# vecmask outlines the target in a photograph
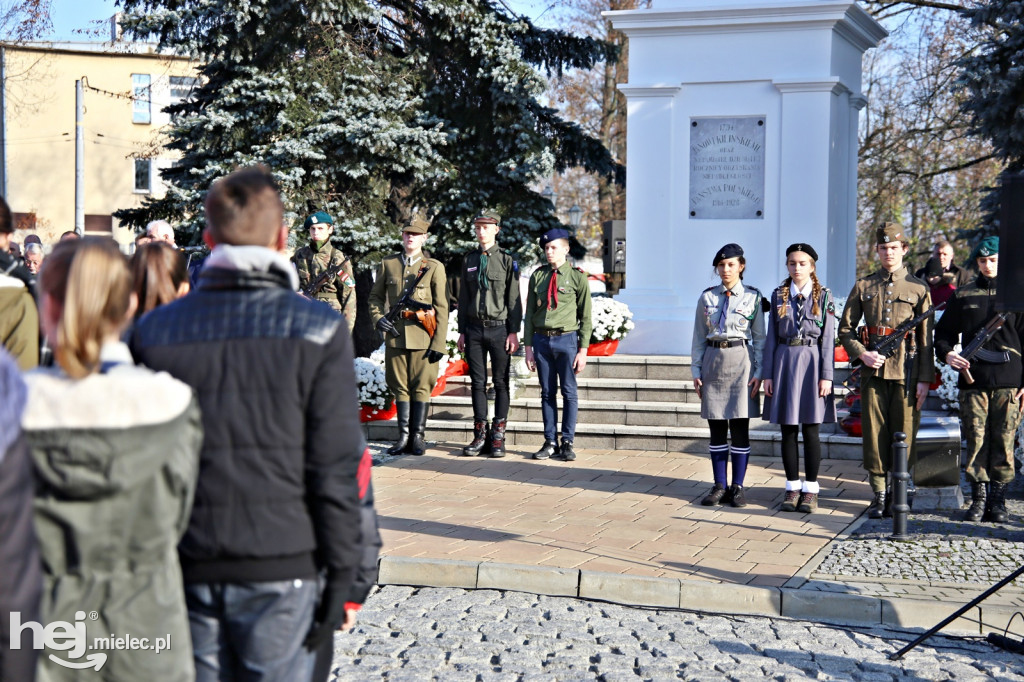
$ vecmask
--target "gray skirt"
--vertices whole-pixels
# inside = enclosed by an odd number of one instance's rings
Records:
[[[778,345],[773,360],[773,396],[765,398],[763,419],[774,424],[787,425],[831,423],[836,421],[835,400],[831,393],[828,398],[818,398],[819,362],[820,352],[818,346],[794,346]]]
[[[702,387],[701,418],[711,420],[720,420],[748,418],[759,414],[759,395],[752,399],[750,395],[751,364],[748,349],[745,345],[722,349],[710,346],[706,348],[701,369]]]

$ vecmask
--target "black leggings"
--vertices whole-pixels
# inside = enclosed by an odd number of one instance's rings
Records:
[[[738,418],[727,420],[708,420],[710,432],[710,445],[727,445],[730,432],[732,437],[732,447],[737,448],[744,448],[749,447],[749,418]]]
[[[782,458],[786,477],[789,482],[799,480],[799,464],[798,433],[801,427],[796,425],[781,425],[782,439]],[[806,482],[815,482],[820,468],[821,450],[819,435],[819,424],[803,424],[804,459]]]

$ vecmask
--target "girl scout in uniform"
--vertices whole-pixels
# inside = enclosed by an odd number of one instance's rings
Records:
[[[815,273],[817,254],[809,244],[792,244],[786,251],[789,276],[772,292],[767,337],[763,355],[764,386],[766,396],[763,419],[781,426],[783,464],[787,479],[785,496],[781,509],[785,511],[814,512],[817,508],[819,486],[816,479],[820,463],[819,424],[836,420],[832,390],[835,329],[830,292],[820,284]],[[799,478],[798,432],[802,425],[806,479],[802,484]]]
[[[691,352],[694,386],[701,400],[701,417],[708,420],[711,434],[709,449],[713,466],[714,486],[701,503],[707,506],[729,503],[736,507],[746,506],[743,487],[749,454],[749,416],[758,414],[762,351],[765,341],[765,329],[762,294],[754,287],[744,287],[741,281],[746,262],[739,244],[726,244],[716,254],[713,263],[722,284],[705,289],[698,300]],[[732,485],[727,488],[727,471],[730,452],[729,433],[732,437]]]

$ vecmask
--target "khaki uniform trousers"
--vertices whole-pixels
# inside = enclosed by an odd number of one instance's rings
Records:
[[[439,363],[430,363],[425,357],[426,349],[405,349],[388,346],[385,350],[385,377],[387,386],[392,392],[396,401],[429,402],[431,392],[435,386],[438,377]],[[444,331],[439,329],[437,333],[440,334]]]
[[[909,449],[909,466],[913,467],[916,461],[914,441],[920,421],[920,411],[915,409],[916,396],[912,393],[910,398],[905,396],[903,381],[881,379],[872,375],[863,385],[861,397],[863,442],[863,467],[871,476],[871,485],[874,492],[885,491],[885,475],[892,469],[892,454],[893,434],[902,431],[908,436],[906,442]]]
[[[1017,428],[1022,417],[1018,401],[1013,399],[1017,389],[1009,388],[994,389],[966,389],[959,392],[961,423],[965,433],[968,459],[966,469],[968,480],[972,482],[987,482],[1008,483],[1013,481],[1015,474],[1013,453]]]

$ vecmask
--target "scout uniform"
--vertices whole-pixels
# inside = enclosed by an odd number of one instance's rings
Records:
[[[398,412],[399,440],[393,448],[422,455],[427,406],[438,375],[438,362],[446,350],[446,333],[448,322],[448,302],[445,270],[443,264],[422,254],[409,261],[403,252],[383,258],[369,297],[369,306],[372,319],[376,327],[423,268],[427,271],[411,295],[413,303],[432,306],[436,316],[437,329],[432,339],[417,318],[413,309],[403,310],[393,323],[399,334],[396,338],[386,333],[385,367],[386,381],[395,398]],[[426,220],[416,217],[404,229],[407,233],[426,234],[429,225]]]
[[[351,261],[345,262],[346,258],[343,253],[332,245],[329,239],[319,244],[311,240],[309,244],[298,249],[292,259],[299,274],[300,289],[304,289],[319,278],[328,267],[336,268],[339,264],[344,263],[341,273],[336,278],[325,285],[314,295],[314,299],[328,304],[335,310],[345,316],[351,334],[354,327],[356,311],[355,283]],[[333,220],[327,212],[320,211],[306,218],[303,228],[308,231],[311,225],[325,223],[333,226]]]
[[[464,258],[461,269],[461,285],[459,289],[458,319],[459,333],[465,335],[465,352],[470,374],[474,420],[474,440],[462,450],[464,455],[471,456],[479,454],[489,448],[490,457],[504,457],[504,442],[510,399],[509,390],[510,356],[506,349],[507,335],[519,333],[522,319],[518,263],[495,243],[486,251],[475,250]],[[486,383],[488,354],[490,358],[495,396],[493,429],[488,437]],[[500,216],[494,211],[484,211],[473,221],[500,224]]]
[[[702,381],[701,417],[708,420],[711,431],[709,450],[713,466],[714,488],[701,502],[707,506],[729,502],[735,506],[744,506],[743,485],[750,451],[749,440],[749,417],[759,413],[759,399],[750,397],[750,380],[761,378],[762,353],[765,341],[765,326],[762,293],[757,289],[743,284],[740,279],[730,291],[722,284],[704,290],[698,300],[691,345],[692,376]],[[715,268],[723,259],[743,257],[743,250],[739,245],[730,243],[722,247],[712,261]],[[726,489],[728,462],[731,454],[733,468],[733,485]],[[728,433],[732,429],[732,447],[728,443]]]
[[[1024,316],[1010,312],[1005,322],[982,347],[984,357],[971,357],[969,371],[975,382],[969,384],[962,373],[958,382],[961,423],[965,432],[968,457],[966,473],[972,489],[972,504],[965,517],[969,521],[983,520],[1002,523],[1008,520],[1005,504],[1005,488],[1014,478],[1014,440],[1021,417],[1020,402],[1014,397],[1024,383],[1021,355],[1024,333]],[[995,307],[996,281],[979,274],[974,282],[956,290],[935,329],[935,354],[943,363],[957,343],[967,344],[998,312]],[[998,236],[982,239],[974,253],[987,257],[998,253]]]
[[[926,318],[904,342],[904,348],[886,360],[882,368],[875,370],[864,366],[861,370],[861,397],[863,428],[863,467],[868,471],[875,498],[869,508],[869,517],[880,518],[885,512],[888,498],[886,476],[891,468],[891,451],[893,436],[896,432],[905,432],[913,463],[913,442],[920,420],[920,411],[916,409],[915,383],[931,383],[934,377],[931,318]],[[851,358],[855,360],[868,350],[857,333],[857,325],[863,315],[870,344],[894,332],[899,325],[931,308],[929,289],[923,281],[913,276],[904,264],[892,274],[882,269],[857,281],[849,295],[838,331],[838,337]],[[888,221],[875,231],[877,244],[903,242],[902,226]],[[905,387],[905,358],[908,344],[916,344],[915,364],[911,371],[911,386]]]
[[[540,267],[531,275],[525,307],[524,330],[524,346],[532,347],[540,383],[545,442],[541,450],[534,454],[534,459],[542,459],[556,454],[557,394],[560,385],[563,406],[562,425],[562,447],[557,452],[569,462],[575,459],[573,448],[578,409],[577,384],[573,363],[578,351],[589,347],[592,328],[590,291],[586,273],[566,262],[556,269],[549,264]],[[550,241],[570,238],[566,230],[557,228],[547,231],[540,240],[542,248]]]

